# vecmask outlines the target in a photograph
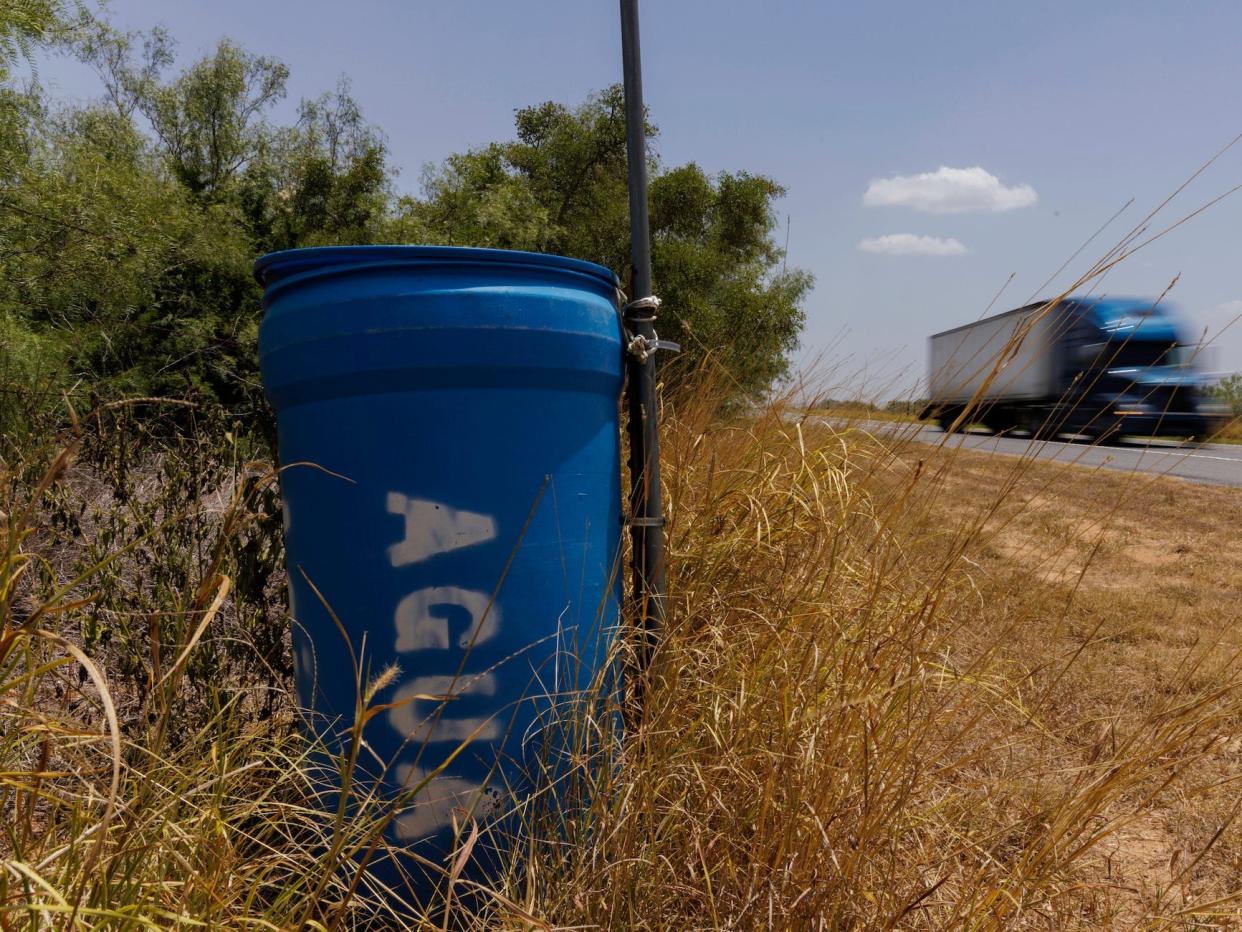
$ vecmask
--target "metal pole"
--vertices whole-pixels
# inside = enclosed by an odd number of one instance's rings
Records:
[[[667,589],[661,495],[655,359],[655,307],[641,301],[652,296],[652,281],[645,145],[645,111],[642,92],[640,40],[637,0],[620,0],[627,149],[632,276],[630,300],[623,320],[630,337],[638,337],[651,346],[650,353],[628,353],[626,394],[629,413],[627,429],[630,449],[629,463],[631,482],[629,505],[633,559],[633,597],[639,626],[638,663],[640,674],[645,674],[665,618]]]

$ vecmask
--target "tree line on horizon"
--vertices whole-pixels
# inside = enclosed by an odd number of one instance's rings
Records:
[[[123,34],[96,11],[51,0],[13,0],[0,14],[0,390],[9,427],[34,398],[88,390],[99,397],[172,396],[218,402],[242,416],[268,417],[260,392],[256,348],[261,294],[250,273],[254,257],[274,250],[335,244],[412,243],[482,246],[563,254],[602,263],[626,279],[629,245],[623,93],[617,85],[575,104],[548,101],[515,111],[514,137],[451,155],[423,170],[418,194],[400,194],[384,133],[367,120],[346,79],[316,98],[300,101],[292,122],[276,122],[273,107],[286,95],[287,66],[225,38],[206,56],[179,68],[174,39],[162,28]],[[737,396],[755,397],[785,376],[804,321],[803,302],[813,283],[807,271],[786,268],[774,234],[774,202],[785,193],[773,179],[743,171],[709,174],[695,163],[667,167],[653,154],[650,196],[655,288],[664,301],[660,336],[681,342],[688,365],[712,358]],[[100,81],[98,98],[82,105],[55,100],[38,81],[35,57],[40,51],[73,56],[91,66]]]

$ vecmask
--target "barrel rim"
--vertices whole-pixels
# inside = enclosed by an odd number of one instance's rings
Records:
[[[494,264],[569,271],[597,279],[609,287],[618,288],[621,282],[612,270],[590,261],[552,254],[492,248],[430,245],[383,244],[373,245],[304,247],[266,253],[255,260],[253,268],[254,277],[263,288],[273,287],[290,276],[306,272],[325,272],[335,269],[346,270],[355,266],[379,262],[409,262],[414,265],[433,264],[441,262],[451,265],[466,263]]]

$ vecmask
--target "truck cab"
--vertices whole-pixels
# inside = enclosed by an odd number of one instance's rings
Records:
[[[1067,426],[1080,428],[1074,432],[1095,435],[1111,434],[1201,436],[1215,429],[1214,405],[1205,395],[1206,380],[1195,364],[1199,346],[1190,339],[1182,323],[1166,305],[1120,300],[1077,301],[1078,324],[1067,331],[1063,349],[1063,378],[1073,410],[1066,412]]]

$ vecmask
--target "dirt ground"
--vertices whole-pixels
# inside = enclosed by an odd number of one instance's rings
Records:
[[[1006,661],[1036,680],[1040,669],[1069,656],[1074,661],[1051,689],[1051,701],[1043,717],[1051,739],[1040,750],[1049,769],[1073,766],[1074,751],[1097,739],[1102,729],[1124,730],[1127,721],[1220,692],[1224,716],[1214,718],[1214,733],[1197,734],[1185,745],[1182,776],[1173,787],[1133,801],[1135,810],[1096,850],[1097,876],[1084,879],[1110,891],[1100,924],[1121,929],[1177,913],[1183,904],[1226,898],[1242,887],[1242,836],[1236,824],[1242,777],[1242,723],[1236,714],[1236,688],[1242,668],[1242,490],[1193,484],[1181,480],[958,451],[928,453],[912,448],[903,453],[904,463],[923,457],[939,492],[932,511],[946,524],[980,521],[983,526],[963,555],[983,600],[1020,612],[1025,624],[1011,634]],[[1242,906],[1231,898],[1189,923],[1195,928],[1242,927]]]

